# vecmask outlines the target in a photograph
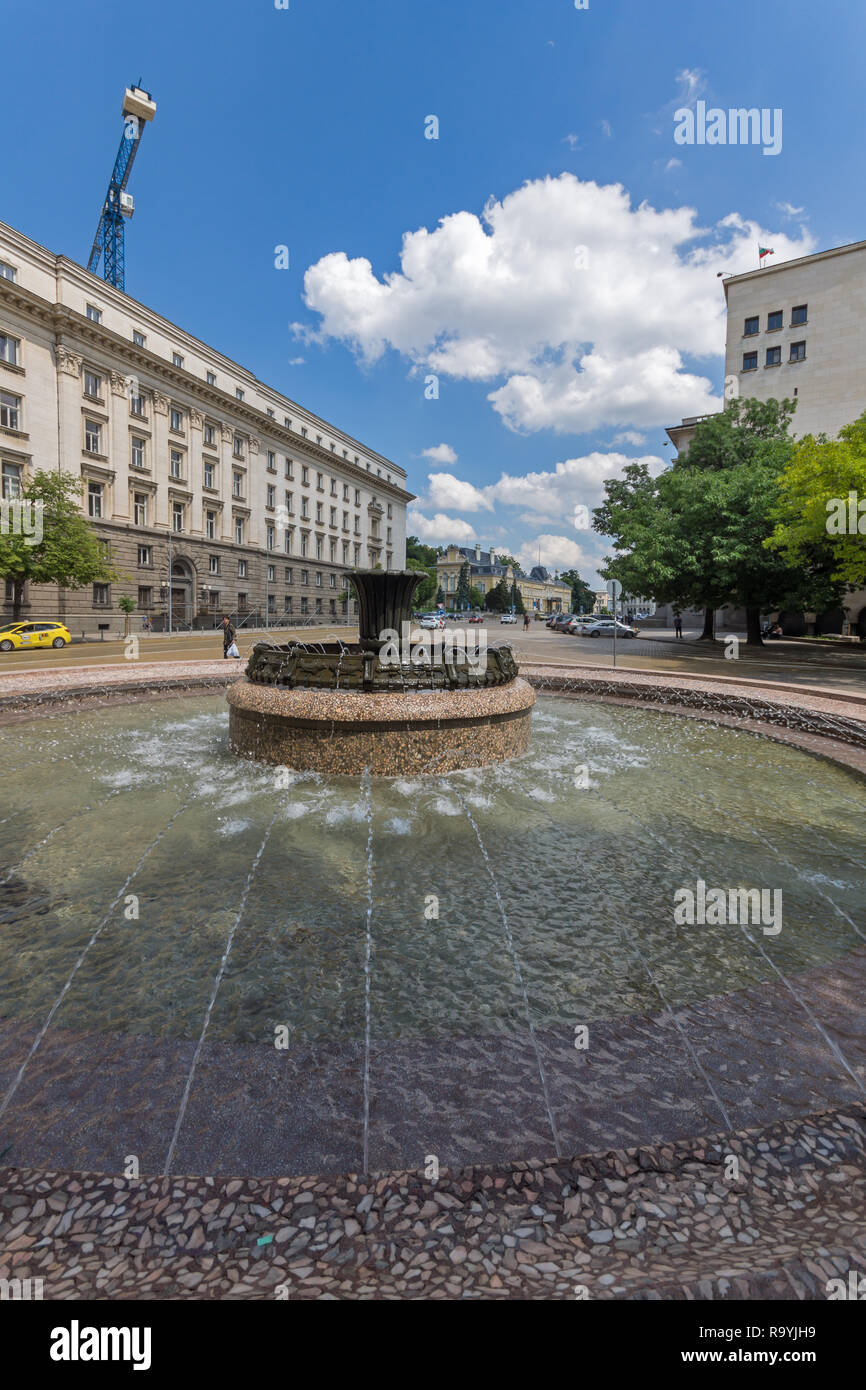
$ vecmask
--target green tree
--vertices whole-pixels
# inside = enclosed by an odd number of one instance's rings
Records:
[[[522,595],[519,588],[516,580],[513,580],[511,589],[510,607],[513,607],[514,611],[521,615],[525,613],[525,608]]]
[[[124,614],[124,636],[128,636],[130,627],[130,618],[136,607],[136,601],[126,595],[122,595],[118,600],[118,606]]]
[[[510,610],[511,604],[511,592],[506,577],[502,576],[495,587],[487,592],[487,607],[490,612],[504,612]]]
[[[774,529],[766,544],[768,548],[781,553],[791,565],[808,565],[815,563],[816,553],[830,556],[832,579],[856,587],[866,585],[866,446],[866,415],[865,411],[857,420],[841,429],[836,439],[808,435],[796,443],[780,478],[778,502],[773,513]]]
[[[442,547],[433,547],[422,543],[416,535],[409,535],[406,541],[406,548],[407,562],[411,559],[418,561],[425,568],[431,568],[435,571],[438,558],[444,553]]]
[[[437,579],[435,567],[431,568],[413,557],[407,557],[406,567],[410,570],[416,570],[423,573],[424,578],[416,589],[413,601],[418,608],[426,608],[432,604],[437,591]]]
[[[475,609],[483,609],[485,605],[485,596],[481,589],[476,586],[470,586],[469,597],[470,606]]]
[[[436,605],[445,604],[445,594],[444,590],[441,585],[437,588],[436,597]]]
[[[13,584],[13,617],[20,618],[25,584],[56,584],[65,588],[78,589],[95,582],[110,582],[118,578],[92,527],[80,513],[81,481],[74,474],[37,470],[23,489],[20,500],[34,505],[37,514],[41,509],[41,540],[4,528],[0,533],[0,576]]]
[[[570,569],[560,574],[560,579],[571,586],[571,605],[573,611],[584,611],[591,612],[594,605],[595,595],[589,584],[581,578],[576,569]]]
[[[468,561],[464,561],[459,572],[455,603],[455,607],[460,611],[467,609],[470,605],[471,569]]]
[[[511,566],[514,573],[517,574],[521,572],[521,566],[519,561],[513,556],[496,551],[496,564],[505,567]]]

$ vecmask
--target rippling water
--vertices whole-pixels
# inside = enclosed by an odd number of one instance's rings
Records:
[[[866,801],[862,779],[820,759],[747,733],[657,713],[544,697],[535,706],[530,753],[513,763],[441,777],[372,781],[372,886],[369,1018],[373,1038],[453,1037],[524,1031],[528,1014],[539,1028],[648,1012],[808,969],[864,944],[866,927]],[[56,1017],[63,1027],[197,1039],[228,940],[233,942],[210,1020],[210,1040],[273,1043],[275,1026],[286,1026],[290,1042],[364,1037],[368,903],[366,802],[362,781],[286,773],[236,760],[228,750],[228,714],[221,696],[134,705],[35,721],[0,730],[5,781],[0,840],[0,1015],[41,1023],[94,935]],[[784,926],[777,937],[737,926],[676,926],[674,892],[701,878],[712,887],[782,889]],[[242,910],[244,888],[276,813]]]

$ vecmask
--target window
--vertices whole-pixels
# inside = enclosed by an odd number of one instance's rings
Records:
[[[271,509],[275,507],[275,487],[272,485],[268,485],[266,491],[266,506]]]
[[[220,556],[211,555],[209,558],[209,574],[214,575],[220,575]]]
[[[780,330],[783,326],[783,311],[773,311],[768,314],[768,322],[767,327],[768,331],[775,331]]]
[[[17,276],[17,269],[4,261],[0,261],[0,277],[15,283]]]
[[[175,351],[172,355],[172,363],[175,367],[182,368],[184,364],[184,359],[182,355]]]
[[[330,484],[330,494],[333,498],[337,496],[337,487],[335,479],[331,479]]]
[[[242,518],[235,518],[234,527],[234,538],[236,544],[244,544],[244,522]]]
[[[285,583],[289,585],[293,584],[293,569],[290,567],[285,567]]]
[[[354,534],[358,535],[361,534],[360,520],[360,516],[355,516],[354,521]]]
[[[138,545],[138,565],[141,567],[150,567],[152,564],[152,547],[147,545]]]
[[[239,611],[246,612],[248,608],[248,594],[245,592],[238,592],[237,601]]]
[[[176,408],[172,408],[170,414],[170,429],[175,432],[182,432],[184,423],[182,411]]]
[[[270,418],[274,418],[275,416],[274,410],[268,406],[266,413]]]
[[[236,388],[236,398],[240,401],[244,401],[244,391],[240,388]]]
[[[307,533],[302,532],[301,539],[301,553],[303,557],[307,556],[308,552],[309,538]]]
[[[308,432],[307,427],[303,426],[302,428],[301,426],[301,433],[303,437],[306,437]]]
[[[20,353],[20,340],[0,332],[0,361],[3,361],[10,365],[18,365]]]
[[[246,578],[248,571],[248,563],[246,559],[239,559],[237,563],[237,572],[239,578]]]
[[[215,374],[211,371],[206,371],[206,380],[207,384],[212,386],[216,384],[216,378]]]
[[[206,489],[213,489],[215,485],[214,480],[215,476],[214,465],[209,462],[205,462],[203,468],[203,484]]]
[[[805,360],[806,354],[806,341],[792,342],[790,348],[790,354],[789,361],[794,362]]]
[[[805,304],[792,307],[791,316],[791,325],[794,326],[807,323],[807,310],[808,306]]]
[[[317,535],[315,545],[315,555],[317,559],[321,559],[323,551],[323,538]]]
[[[185,529],[185,503],[176,501],[172,505],[172,529],[174,533],[182,533]]]
[[[289,457],[285,457],[285,475],[286,479],[293,480],[294,475],[293,472],[293,462]]]
[[[178,450],[170,450],[170,476],[174,479],[180,479],[183,475],[182,465],[183,463],[183,456]]]
[[[301,611],[302,615],[306,615],[309,611],[308,604],[308,600],[305,596],[301,598]]]
[[[86,309],[86,316],[88,320],[97,323],[101,323],[102,313],[98,308],[90,304],[87,304]]]
[[[348,502],[350,497],[350,492],[349,485],[344,483],[343,486],[343,500]]]
[[[21,492],[21,466],[4,461],[2,465],[2,499],[9,500],[18,497]]]
[[[16,431],[20,430],[21,408],[21,397],[7,392],[0,391],[0,427]]]
[[[348,531],[349,527],[349,514],[347,511],[343,511],[342,516],[342,529]]]
[[[233,442],[233,452],[235,456],[241,458],[244,456],[243,441],[239,436],[235,436]]]
[[[211,510],[207,510],[205,516],[205,534],[208,539],[216,539],[216,513]]]
[[[146,442],[144,438],[133,436],[131,438],[131,466],[140,469],[146,468],[145,459]]]
[[[271,472],[276,472],[276,464],[275,462],[276,456],[274,452],[269,450],[267,453],[267,469]]]
[[[315,583],[316,587],[321,588],[322,586],[322,571],[317,571],[315,575]]]
[[[275,527],[270,524],[266,526],[266,548],[269,550],[273,550],[275,545]]]
[[[105,607],[109,606],[110,600],[110,586],[106,583],[94,583],[92,601],[94,606],[101,607]]]
[[[330,525],[336,528],[337,522],[337,511],[335,507],[330,507]]]
[[[98,519],[103,516],[103,499],[104,489],[102,484],[95,482],[89,482],[88,487],[88,513],[91,518]]]
[[[134,493],[134,521],[136,525],[143,527],[147,525],[147,498],[146,494]]]
[[[322,601],[321,597],[317,597],[315,601],[315,611],[318,615],[322,613]]]
[[[287,614],[292,612],[293,606],[293,601],[292,596],[286,595],[284,601],[284,610]]]
[[[144,334],[137,330],[133,330],[132,335],[133,343],[136,347],[144,347],[146,343],[146,339]]]
[[[316,506],[316,524],[323,524],[323,504],[317,501]]]
[[[324,490],[323,483],[323,473],[317,473],[317,482],[316,484],[317,490],[322,491]]]
[[[284,533],[284,549],[287,554],[292,554],[293,533],[293,529],[289,529],[287,528]]]
[[[332,572],[329,575],[329,587],[333,589],[337,588],[336,581],[336,574]]]
[[[305,486],[309,484],[309,471],[306,465],[302,465],[301,472],[301,483]]]
[[[387,506],[387,517],[390,521],[393,515],[392,504],[388,503]]]
[[[309,502],[306,497],[302,497],[301,502],[301,515],[302,519],[309,519]]]
[[[243,479],[242,474],[237,472],[232,472],[233,484],[232,491],[234,497],[239,498],[243,495],[242,489]]]
[[[766,349],[766,360],[765,365],[768,367],[781,364],[781,347],[777,346]]]
[[[360,508],[361,502],[361,496],[360,489],[355,489],[355,506]]]
[[[211,424],[205,424],[203,432],[203,441],[205,445],[213,447],[215,446],[215,427]]]
[[[301,584],[305,586],[309,584],[309,572],[305,569],[301,571]]]
[[[291,417],[284,417],[284,425],[287,429],[291,428]]]
[[[151,586],[138,586],[138,609],[143,610],[150,609],[153,605],[153,590]]]
[[[143,395],[130,395],[130,412],[132,415],[144,418],[145,412],[145,404]]]
[[[288,515],[293,515],[294,511],[293,502],[293,492],[289,490],[285,490],[284,494],[285,508]]]
[[[94,454],[99,454],[101,451],[101,425],[97,422],[87,419],[85,421],[85,451]]]
[[[386,543],[390,545],[392,542],[392,528],[387,526],[386,537]]]
[[[267,567],[267,579],[270,584],[276,581],[276,566],[270,563]]]
[[[101,399],[101,380],[100,376],[90,370],[85,370],[84,375],[84,394],[89,397],[96,399]]]
[[[744,372],[758,369],[758,356],[757,352],[751,352],[743,354],[743,362],[742,369]]]

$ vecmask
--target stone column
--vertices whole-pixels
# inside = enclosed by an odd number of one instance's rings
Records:
[[[191,536],[204,536],[204,513],[202,488],[203,482],[203,472],[202,451],[204,416],[199,410],[192,408],[189,413],[190,434],[188,456],[188,485],[194,497],[190,505],[190,517],[189,528]]]
[[[168,426],[169,398],[154,390],[152,397],[152,475],[157,485],[155,522],[158,527],[170,528],[170,515],[168,489]]]
[[[111,512],[114,520],[129,522],[131,518],[129,479],[129,462],[130,454],[128,421],[129,410],[126,378],[121,374],[112,370],[110,377],[109,427],[110,435],[108,454],[115,474]]]

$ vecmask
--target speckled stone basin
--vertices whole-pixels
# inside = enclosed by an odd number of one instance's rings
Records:
[[[343,692],[267,687],[241,679],[226,692],[230,710],[230,743],[234,753],[301,771],[315,770],[335,775],[359,774],[368,768],[372,775],[389,776],[444,772],[505,761],[523,754],[528,749],[534,692],[527,682],[518,678],[505,685],[481,690],[417,691],[406,694]]]

